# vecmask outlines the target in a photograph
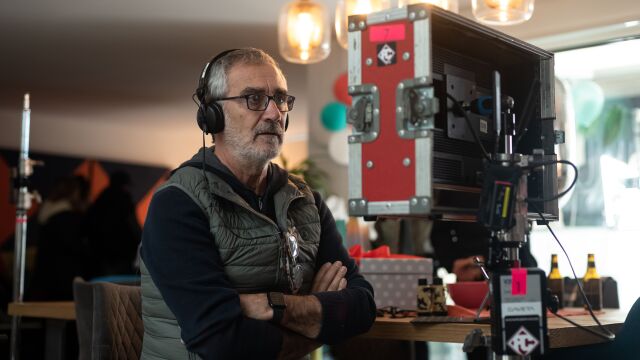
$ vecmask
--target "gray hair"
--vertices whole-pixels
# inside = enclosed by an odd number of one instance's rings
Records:
[[[283,74],[277,62],[267,53],[260,49],[248,47],[235,50],[229,53],[211,65],[207,83],[208,90],[205,96],[207,102],[213,99],[226,96],[228,89],[227,79],[228,73],[232,66],[237,64],[256,65],[273,65],[281,75]]]

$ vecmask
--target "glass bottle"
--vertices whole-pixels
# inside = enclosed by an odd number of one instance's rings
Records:
[[[562,276],[559,271],[557,254],[551,254],[551,268],[548,277],[547,287],[550,289],[552,294],[557,296],[559,300],[559,308],[563,308],[564,304],[564,280]]]
[[[595,259],[594,254],[588,254],[588,266],[585,274],[583,278],[583,283],[584,289],[587,299],[591,305],[593,310],[602,310],[602,281],[599,275],[596,270]],[[585,303],[585,309],[587,306]]]

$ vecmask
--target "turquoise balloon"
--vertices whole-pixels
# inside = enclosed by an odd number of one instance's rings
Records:
[[[596,83],[590,80],[577,80],[571,82],[571,93],[578,129],[584,132],[591,128],[600,115],[603,109],[605,98],[602,88]]]
[[[332,102],[323,107],[321,114],[321,120],[323,125],[328,131],[335,132],[345,129],[347,125],[347,106],[342,103],[338,102]]]

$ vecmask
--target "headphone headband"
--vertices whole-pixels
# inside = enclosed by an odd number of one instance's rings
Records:
[[[212,58],[204,67],[199,80],[198,87],[196,90],[196,94],[200,102],[203,103],[205,102],[205,98],[207,91],[207,80],[209,76],[211,69],[215,63],[226,56],[230,53],[241,49],[230,49],[221,52]]]

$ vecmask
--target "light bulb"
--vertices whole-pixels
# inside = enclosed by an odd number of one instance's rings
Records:
[[[347,27],[348,17],[352,15],[364,15],[389,8],[389,0],[339,0],[336,7],[335,18],[335,29],[338,42],[342,47],[346,49],[348,44],[348,34]]]
[[[530,19],[534,9],[534,0],[472,0],[472,11],[476,19],[480,22],[491,25],[511,25],[521,23]]]
[[[323,5],[314,2],[310,0],[299,0],[288,4],[283,7],[281,13],[278,28],[279,38],[279,47],[281,55],[289,62],[307,64],[314,63],[325,59],[330,54],[330,30],[328,16]]]
[[[425,3],[432,4],[444,9],[457,13],[458,11],[458,0],[398,0],[398,7],[402,7],[408,5],[421,3]]]

